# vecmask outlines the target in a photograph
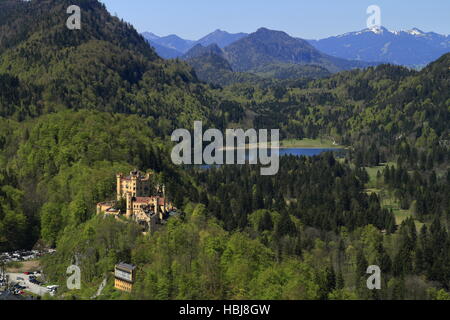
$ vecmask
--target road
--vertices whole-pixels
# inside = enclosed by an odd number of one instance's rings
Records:
[[[22,273],[6,273],[9,277],[9,282],[12,283],[18,283],[23,286],[28,287],[24,290],[30,292],[34,294],[42,296],[49,293],[49,290],[45,287],[34,284],[29,281],[29,276]],[[25,280],[19,280],[16,278],[22,278]]]

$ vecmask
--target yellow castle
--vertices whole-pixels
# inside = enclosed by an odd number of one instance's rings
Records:
[[[154,173],[148,173],[144,174],[137,170],[133,170],[127,177],[121,173],[116,174],[117,182],[117,196],[115,201],[103,202],[97,204],[97,214],[113,215],[117,218],[124,215],[126,218],[134,220],[142,226],[145,232],[149,231],[151,233],[157,230],[169,217],[169,215],[174,209],[173,205],[166,200],[165,193],[165,187],[157,184],[152,177]],[[119,204],[122,200],[126,200],[126,205],[125,212],[118,208]]]
[[[117,200],[125,199],[128,193],[133,197],[142,197],[150,193],[150,184],[152,173],[147,173],[144,175],[139,171],[136,170],[129,173],[131,175],[125,176],[121,173],[116,174],[117,182]]]

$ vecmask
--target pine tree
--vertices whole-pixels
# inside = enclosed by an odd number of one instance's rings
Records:
[[[340,290],[344,288],[345,286],[345,282],[341,271],[340,270],[337,274],[336,281],[336,289]]]

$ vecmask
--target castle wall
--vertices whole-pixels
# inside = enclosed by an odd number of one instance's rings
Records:
[[[140,172],[136,171],[135,172],[131,172],[129,176],[125,177],[121,174],[117,174],[117,199],[125,198],[127,193],[131,193],[133,197],[142,197],[147,195],[151,193],[150,186],[151,188],[150,179],[150,174],[146,174],[144,177]]]

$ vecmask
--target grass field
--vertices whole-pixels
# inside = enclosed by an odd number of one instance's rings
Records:
[[[280,148],[285,148],[283,149],[291,148],[314,149],[343,149],[346,147],[344,146],[333,144],[333,141],[324,139],[289,139],[280,141]],[[247,144],[245,148],[255,148],[259,146],[259,144]],[[226,150],[231,148],[224,147],[220,150]],[[268,146],[271,146],[271,143],[269,141]],[[230,149],[236,149],[234,146]]]
[[[387,162],[389,163],[385,163],[379,166],[371,167],[365,167],[366,170],[369,176],[370,180],[366,187],[369,188],[378,188],[381,187],[377,185],[377,175],[378,171],[382,174],[385,167],[388,165],[391,167],[394,166],[395,168],[396,164],[393,162]]]
[[[344,148],[344,147],[333,143],[333,141],[325,139],[289,139],[285,140],[282,140],[279,145],[283,148]]]
[[[413,217],[413,213],[409,210],[405,210],[401,209],[397,200],[384,189],[382,183],[378,184],[377,181],[377,172],[382,173],[386,165],[395,166],[395,163],[389,161],[389,163],[374,167],[367,167],[365,168],[368,173],[370,180],[366,187],[366,191],[368,194],[375,193],[380,196],[381,200],[381,204],[383,208],[392,209],[396,219],[396,224],[399,225],[405,220],[410,217]],[[415,219],[415,223],[418,230],[424,225]]]

